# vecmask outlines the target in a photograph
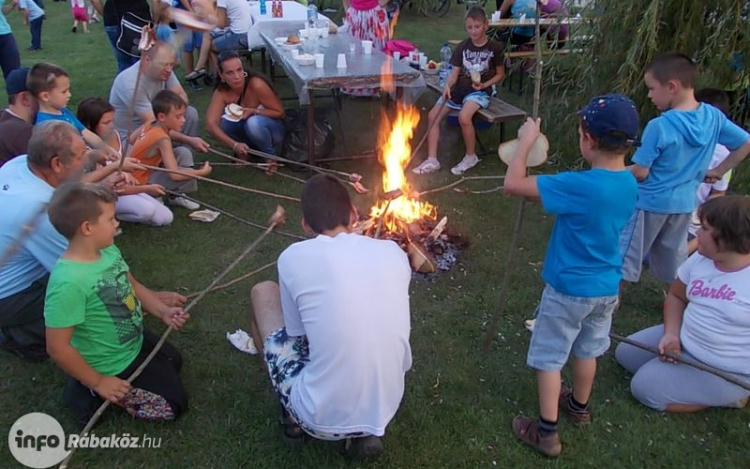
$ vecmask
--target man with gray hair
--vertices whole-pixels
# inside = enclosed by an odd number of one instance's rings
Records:
[[[85,143],[75,128],[63,121],[47,121],[35,127],[28,144],[28,154],[16,157],[0,167],[0,263],[0,348],[32,360],[46,359],[45,343],[44,300],[48,273],[68,245],[67,240],[54,229],[47,216],[45,209],[55,189],[66,180],[80,178],[93,183],[117,170],[116,162],[104,169],[91,172],[81,177],[85,166],[89,161]],[[124,165],[126,171],[133,170],[133,164],[128,159]]]

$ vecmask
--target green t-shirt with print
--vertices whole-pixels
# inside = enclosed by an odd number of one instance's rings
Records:
[[[119,374],[131,364],[141,350],[143,338],[142,309],[128,276],[129,269],[118,248],[113,245],[100,251],[101,258],[93,262],[84,263],[61,259],[54,266],[48,284],[45,302],[45,323],[48,328],[74,328],[71,343],[91,367],[101,374],[107,376]]]

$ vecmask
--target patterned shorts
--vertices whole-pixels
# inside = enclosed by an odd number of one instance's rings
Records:
[[[296,382],[301,371],[309,361],[309,346],[306,338],[302,336],[294,337],[288,336],[285,328],[280,328],[274,332],[265,340],[264,349],[264,356],[268,369],[272,384],[282,405],[291,415],[304,431],[315,438],[323,440],[339,440],[351,437],[359,437],[364,436],[363,432],[347,433],[330,433],[312,429],[300,418],[291,405],[290,398],[292,388]]]

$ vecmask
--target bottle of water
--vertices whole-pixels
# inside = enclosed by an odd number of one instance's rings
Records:
[[[267,14],[266,4],[266,0],[261,0],[259,1],[260,13],[263,17],[264,16]]]
[[[440,59],[441,61],[439,73],[439,86],[443,87],[450,73],[452,67],[450,63],[452,52],[448,44],[444,43],[439,52]]]
[[[307,10],[307,27],[311,30],[317,28],[318,13],[318,9],[313,0],[309,0]]]

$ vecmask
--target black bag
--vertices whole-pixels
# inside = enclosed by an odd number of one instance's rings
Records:
[[[144,26],[152,26],[151,22],[140,17],[132,13],[128,12],[122,16],[120,23],[120,33],[116,43],[116,48],[128,56],[135,57],[140,57],[139,43],[141,39],[142,31]]]
[[[308,150],[307,119],[305,111],[287,110],[286,112],[287,116],[285,121],[286,133],[283,148],[284,157],[298,162],[307,163],[309,160]],[[335,136],[331,125],[326,116],[322,116],[326,111],[315,109],[316,116],[314,124],[314,151],[316,160],[327,158],[332,152],[335,142]]]

